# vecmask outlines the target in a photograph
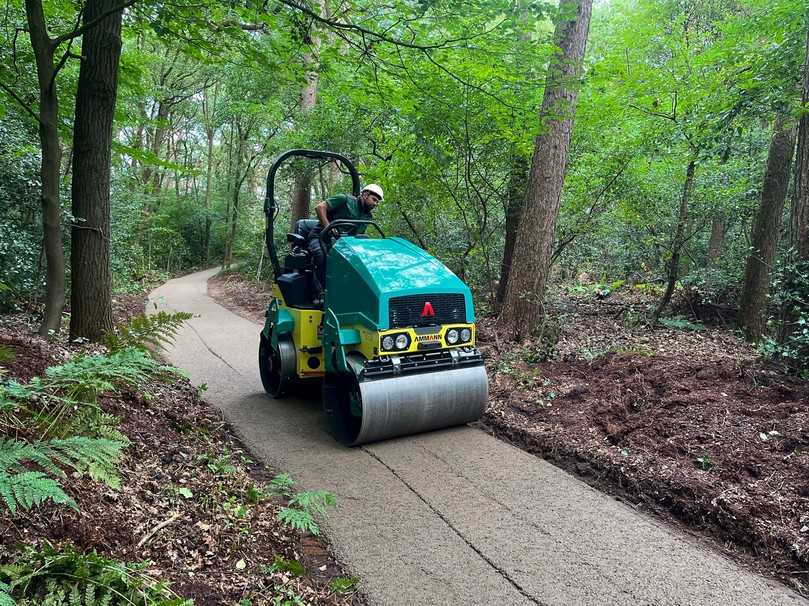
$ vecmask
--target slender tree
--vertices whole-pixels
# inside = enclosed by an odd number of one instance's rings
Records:
[[[46,261],[46,280],[45,311],[39,332],[44,336],[52,331],[59,332],[65,299],[65,266],[62,239],[59,182],[59,172],[61,157],[61,147],[58,130],[59,108],[56,77],[67,56],[58,65],[54,63],[54,56],[57,46],[49,35],[41,0],[26,0],[25,4],[29,33],[35,58],[39,90],[39,110],[37,115],[41,153],[40,177],[41,181],[41,198],[43,222],[43,245]]]
[[[301,114],[304,115],[312,110],[316,106],[320,65],[319,53],[321,42],[320,36],[316,29],[315,23],[310,23],[304,35],[304,42],[306,46],[303,54],[304,72],[305,81],[300,93],[300,106]],[[293,190],[291,214],[291,226],[290,231],[294,231],[295,222],[299,219],[308,217],[311,199],[312,175],[310,167],[306,167],[296,174]],[[324,0],[316,0],[315,7],[319,14],[324,14]]]
[[[555,230],[568,158],[568,153],[579,86],[578,82],[586,46],[593,0],[561,0],[555,34],[557,50],[550,60],[544,96],[539,116],[542,132],[536,137],[524,208],[517,232],[514,255],[499,324],[516,337],[526,336],[534,330],[543,315],[543,304],[555,234]]]
[[[681,193],[677,224],[671,243],[670,254],[667,265],[667,273],[666,288],[660,300],[653,313],[652,324],[656,324],[660,316],[668,305],[674,292],[677,280],[680,274],[680,263],[684,246],[687,238],[686,232],[689,220],[689,206],[694,184],[696,167],[696,151],[687,166],[685,179]]]
[[[117,92],[118,69],[121,47],[121,32],[122,10],[111,12],[119,4],[118,0],[88,0],[84,16],[85,23],[101,20],[83,36],[81,65],[76,98],[73,150],[72,207],[74,219],[71,235],[71,338],[82,337],[97,341],[107,331],[112,330],[110,255],[110,171],[112,128]]]
[[[782,216],[788,188],[789,175],[795,139],[794,127],[783,116],[779,116],[776,121],[770,146],[758,210],[753,224],[750,253],[747,258],[743,285],[738,316],[738,324],[749,341],[758,341],[765,332],[765,315],[767,296],[770,287],[771,271],[779,238]]]
[[[801,104],[801,112],[798,137],[798,153],[796,163],[794,199],[792,203],[790,229],[791,243],[800,261],[809,262],[809,9],[807,9],[807,28]]]

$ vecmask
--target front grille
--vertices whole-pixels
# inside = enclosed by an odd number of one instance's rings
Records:
[[[475,366],[483,364],[483,358],[476,349],[469,347],[464,347],[453,350],[406,354],[401,356],[386,356],[366,361],[360,374],[360,380],[369,380],[382,379],[403,374],[430,372],[468,366]]]
[[[430,294],[428,295],[414,295],[391,298],[389,302],[389,328],[399,328],[406,327],[467,322],[464,294]],[[422,317],[426,302],[431,304],[435,315]]]

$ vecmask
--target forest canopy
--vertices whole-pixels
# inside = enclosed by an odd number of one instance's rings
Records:
[[[524,0],[371,2],[320,0],[252,2],[6,0],[0,26],[0,302],[6,308],[45,300],[45,332],[60,328],[59,270],[68,293],[91,278],[77,273],[80,235],[92,239],[94,225],[81,207],[106,208],[77,195],[83,181],[107,190],[109,273],[114,290],[134,289],[158,276],[221,263],[262,279],[269,275],[264,251],[263,180],[274,155],[293,147],[335,150],[355,160],[365,182],[379,182],[386,196],[375,217],[389,233],[402,235],[434,254],[474,288],[479,309],[496,313],[514,303],[506,287],[510,267],[531,254],[516,227],[547,222],[547,282],[518,295],[543,301],[546,289],[565,282],[654,284],[662,301],[648,313],[655,323],[673,295],[683,297],[701,319],[734,318],[754,341],[766,336],[789,357],[807,347],[807,233],[807,10],[802,0],[566,0],[559,3]],[[350,187],[337,166],[298,163],[282,174],[282,225],[310,212],[313,203]],[[556,136],[553,125],[567,120],[569,144],[561,164],[558,214],[542,215],[549,202],[531,187],[542,138]],[[104,91],[113,100],[108,148],[109,176],[94,177],[104,158],[82,165],[78,123],[86,85],[92,126]],[[121,40],[113,71],[82,86],[81,72],[113,40]],[[570,59],[565,47],[566,24],[582,23],[581,60]],[[565,90],[573,100],[563,110],[546,105],[551,86]],[[106,323],[96,318],[76,335]]]

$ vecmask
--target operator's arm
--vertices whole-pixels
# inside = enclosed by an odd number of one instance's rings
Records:
[[[315,206],[315,211],[320,223],[323,228],[328,227],[329,221],[327,214],[328,208],[326,201],[324,201]]]

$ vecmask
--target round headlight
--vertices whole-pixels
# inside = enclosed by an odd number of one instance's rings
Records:
[[[386,335],[382,340],[382,349],[385,350],[392,350],[394,347],[394,338],[390,335]]]
[[[405,334],[400,334],[396,336],[395,343],[396,349],[403,350],[407,348],[409,344],[409,337]]]
[[[458,330],[453,328],[448,330],[446,334],[446,341],[451,345],[457,344],[459,336]]]
[[[462,342],[466,342],[471,340],[471,330],[467,328],[463,328],[460,333],[461,339]]]

